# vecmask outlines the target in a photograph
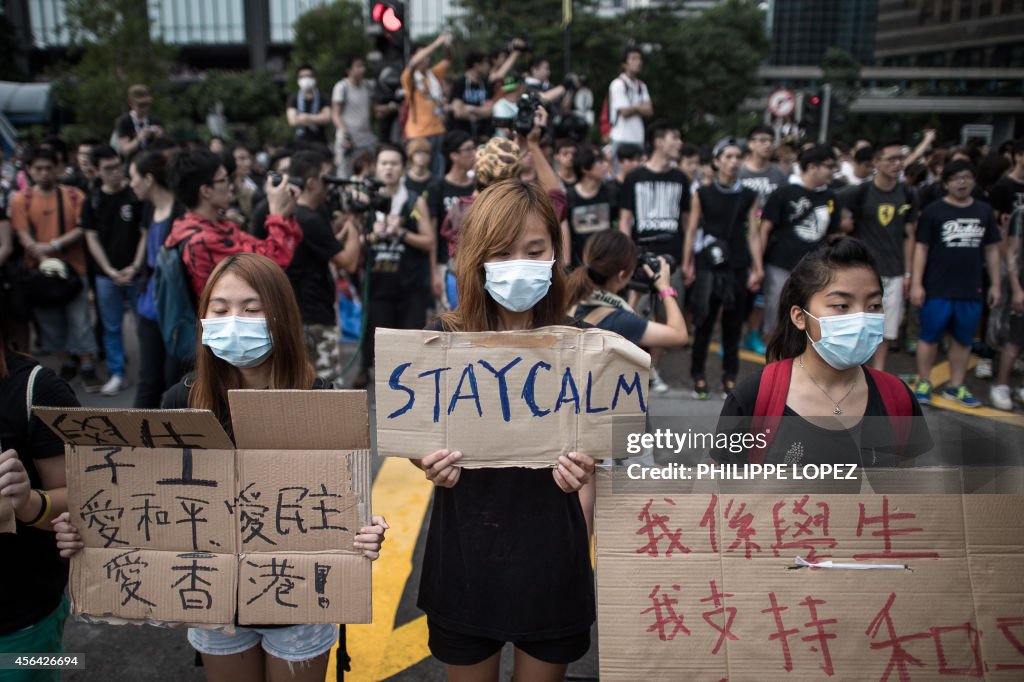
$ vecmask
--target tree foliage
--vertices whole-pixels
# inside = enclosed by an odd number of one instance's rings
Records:
[[[176,51],[161,42],[151,39],[146,0],[65,0],[66,28],[70,37],[69,64],[57,85],[58,100],[72,108],[82,129],[99,136],[109,135],[118,116],[127,110],[126,93],[129,86],[135,83],[149,84],[154,95],[154,112],[159,112],[168,99],[165,87]]]
[[[294,40],[289,69],[289,83],[294,81],[298,65],[306,63],[312,65],[316,72],[320,89],[324,92],[345,75],[345,63],[354,56],[365,57],[372,45],[366,31],[362,4],[353,0],[336,0],[334,3],[313,9],[301,15],[294,25]]]

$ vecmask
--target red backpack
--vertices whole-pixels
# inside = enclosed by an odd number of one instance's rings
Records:
[[[751,427],[751,433],[765,433],[765,447],[751,448],[748,453],[748,463],[763,463],[767,452],[776,434],[784,411],[792,374],[793,358],[770,363],[764,367],[758,390]],[[904,418],[913,416],[913,406],[906,385],[893,375],[867,367],[868,371],[880,393],[885,410],[891,421],[898,453],[905,451],[910,435],[910,420]]]

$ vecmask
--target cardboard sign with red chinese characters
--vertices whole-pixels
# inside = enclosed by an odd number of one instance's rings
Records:
[[[375,337],[377,448],[380,455],[420,458],[444,447],[464,453],[459,465],[467,468],[514,466],[543,467],[555,465],[559,456],[576,450],[600,459],[618,455],[612,432],[642,431],[647,407],[647,393],[650,358],[644,351],[616,334],[602,330],[556,326],[529,331],[453,333],[410,330],[377,329]]]
[[[725,492],[659,494],[613,493],[610,477],[600,476],[596,517],[600,674],[601,682],[647,680],[931,680],[959,677],[1011,680],[1024,679],[1024,497],[1017,495],[735,495]],[[832,560],[836,568],[793,568],[797,555],[812,563]],[[896,567],[862,570],[858,567],[882,564]]]
[[[351,546],[357,530],[370,519],[370,475],[367,401],[363,391],[230,391],[229,397],[236,447],[211,412],[196,410],[120,410],[36,408],[35,413],[67,443],[68,510],[86,545],[71,561],[70,588],[75,612],[101,620],[219,625],[238,624],[370,623],[370,562]]]

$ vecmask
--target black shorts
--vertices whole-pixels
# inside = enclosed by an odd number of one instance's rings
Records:
[[[460,633],[447,629],[428,617],[428,646],[434,657],[447,665],[472,665],[482,662],[501,650],[506,642],[499,640]],[[531,641],[514,641],[514,646],[535,658],[549,664],[568,664],[583,657],[590,648],[590,628],[580,633],[552,639]]]

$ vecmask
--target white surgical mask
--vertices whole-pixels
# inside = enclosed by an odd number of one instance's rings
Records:
[[[816,318],[805,310],[805,314],[819,322],[822,337],[816,342],[808,337],[814,349],[825,362],[837,370],[843,370],[865,364],[873,355],[883,340],[884,322],[884,314],[862,312]]]
[[[266,319],[262,317],[227,316],[215,318],[205,318],[201,320],[203,329],[202,343],[210,348],[215,356],[238,368],[248,368],[257,366],[266,360],[274,348]]]
[[[316,79],[313,77],[302,77],[298,79],[298,85],[301,90],[306,91],[310,91],[314,89],[316,85]]]
[[[526,259],[484,263],[486,277],[485,288],[494,300],[505,308],[513,312],[523,312],[530,309],[546,295],[550,287],[554,260],[548,261]]]

